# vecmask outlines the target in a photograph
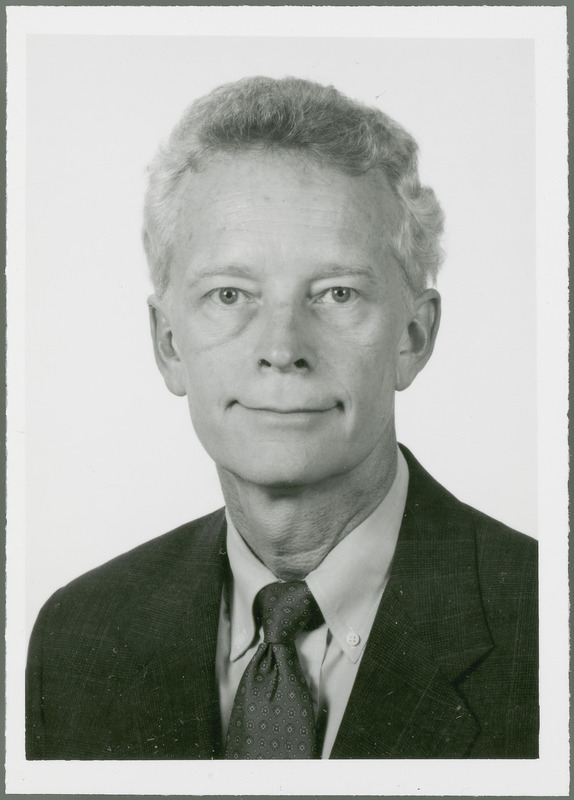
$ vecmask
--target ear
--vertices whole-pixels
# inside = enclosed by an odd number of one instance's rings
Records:
[[[441,301],[439,293],[432,288],[422,293],[416,300],[414,306],[410,311],[404,333],[399,346],[396,381],[396,390],[401,391],[409,387],[417,375],[424,367],[432,354],[440,323]]]
[[[183,364],[181,360],[166,311],[156,296],[152,295],[148,300],[150,320],[150,326],[156,362],[168,388],[174,395],[181,396],[186,395]]]

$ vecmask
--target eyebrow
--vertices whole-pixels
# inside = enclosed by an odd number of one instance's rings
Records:
[[[332,278],[347,277],[365,277],[372,280],[376,277],[374,268],[370,265],[358,265],[354,266],[328,262],[311,265],[309,279],[314,281]],[[188,283],[188,287],[193,287],[203,280],[215,277],[226,276],[233,276],[253,279],[255,276],[253,270],[246,265],[232,264],[204,268],[199,270]]]
[[[206,267],[198,271],[189,282],[188,286],[192,287],[201,281],[213,277],[217,277],[227,275],[241,277],[253,277],[253,271],[247,267],[237,264],[226,265],[211,267]]]
[[[344,277],[352,276],[359,277],[366,277],[372,279],[375,277],[375,269],[370,265],[357,265],[353,266],[333,263],[315,265],[313,280],[320,280],[325,278]]]

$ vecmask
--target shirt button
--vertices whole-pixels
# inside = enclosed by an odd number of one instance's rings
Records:
[[[360,642],[360,636],[356,632],[351,629],[350,628],[346,636],[346,643],[352,647],[356,647]]]

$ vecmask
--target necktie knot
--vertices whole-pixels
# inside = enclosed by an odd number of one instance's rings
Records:
[[[324,621],[315,599],[304,581],[290,581],[273,583],[265,587],[258,593],[255,603],[256,612],[262,623],[265,643],[291,644],[305,630],[310,630],[316,628]]]

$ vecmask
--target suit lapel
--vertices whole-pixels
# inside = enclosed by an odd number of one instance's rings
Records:
[[[476,565],[474,532],[460,512],[461,505],[426,474],[409,453],[405,451],[409,467],[409,492],[389,583],[382,599],[340,729],[330,758],[444,758],[465,756],[478,733],[478,726],[457,688],[468,670],[493,647],[483,614]]]
[[[145,757],[190,759],[188,758],[216,758],[220,749],[220,730],[218,696],[215,681],[217,633],[223,582],[227,565],[225,549],[225,525],[223,511],[209,517],[195,536],[186,552],[178,554],[176,567],[168,569],[169,581],[147,599],[141,618],[146,621],[146,630],[131,631],[130,639],[137,635],[140,641],[142,679],[130,687],[128,708],[132,711],[130,724],[139,737],[136,746]],[[177,554],[172,552],[165,557],[173,564]]]
[[[459,694],[442,674],[424,646],[420,642],[399,598],[387,592],[381,605],[376,625],[373,630],[330,758],[445,758],[463,756],[478,733],[476,723]]]

